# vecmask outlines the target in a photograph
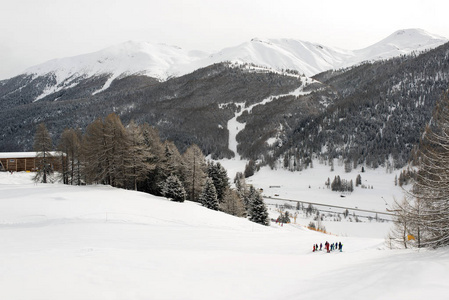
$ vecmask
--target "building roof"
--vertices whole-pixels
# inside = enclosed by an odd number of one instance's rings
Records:
[[[39,152],[0,152],[0,158],[12,158],[10,159],[16,158],[14,159],[23,158],[33,158],[37,157],[37,153]],[[60,156],[60,152],[56,151],[50,151],[49,153],[53,156]]]

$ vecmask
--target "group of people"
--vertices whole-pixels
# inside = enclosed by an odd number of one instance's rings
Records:
[[[325,242],[324,247],[327,252],[328,253],[332,252],[330,251],[339,250],[341,253],[342,251],[342,246],[341,242],[335,243],[330,244],[327,240],[326,243]],[[323,245],[321,242],[320,245],[316,244],[313,245],[313,252],[318,251],[322,251],[323,247]]]

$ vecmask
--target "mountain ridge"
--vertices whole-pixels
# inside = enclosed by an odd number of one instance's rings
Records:
[[[287,69],[296,71],[309,77],[328,70],[351,66],[367,61],[386,59],[416,51],[421,51],[434,48],[447,42],[449,39],[432,34],[420,29],[408,29],[397,31],[381,41],[365,48],[357,50],[346,50],[315,43],[293,39],[263,39],[255,38],[236,46],[226,48],[214,53],[208,53],[195,50],[188,51],[176,46],[129,41],[94,52],[71,57],[56,59],[28,68],[23,74],[31,75],[35,77],[52,75],[56,84],[48,86],[45,92],[34,100],[40,100],[48,94],[76,84],[78,78],[87,78],[106,75],[108,79],[102,88],[95,92],[100,92],[108,88],[114,79],[130,75],[144,75],[164,81],[170,78],[185,75],[199,69],[216,63],[229,62],[244,64],[253,64],[277,71]]]

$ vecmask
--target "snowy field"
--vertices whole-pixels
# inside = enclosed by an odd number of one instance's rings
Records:
[[[449,291],[449,249],[430,250],[390,250],[385,247],[384,239],[371,233],[364,237],[349,234],[353,229],[346,230],[344,236],[328,235],[308,230],[298,224],[262,226],[249,221],[206,209],[192,202],[177,203],[147,194],[117,189],[106,186],[90,186],[74,187],[57,184],[34,184],[28,173],[0,173],[0,299],[109,299],[190,299],[194,300],[233,299],[405,299],[446,298]],[[315,197],[315,201],[331,199],[333,194],[316,186],[306,187],[294,176],[281,176],[264,169],[251,180],[260,185],[281,185],[279,192],[284,198]],[[367,207],[380,209],[382,203],[376,198],[389,190],[366,175],[366,180],[372,180],[377,196],[369,196],[358,190],[343,200],[349,205],[360,205],[365,200]],[[312,253],[312,244],[326,242],[343,242],[343,252]],[[360,225],[369,233],[377,223],[332,222],[339,226]],[[297,183],[298,188],[295,192],[288,178]],[[277,179],[284,178],[280,183],[273,182]],[[306,178],[314,178],[311,172]]]
[[[390,212],[386,210],[391,209],[395,199],[400,201],[404,196],[404,192],[401,187],[395,186],[394,181],[396,174],[399,178],[399,170],[389,173],[383,167],[373,170],[367,168],[365,172],[361,172],[361,168],[345,174],[344,167],[335,164],[333,172],[329,166],[315,162],[314,167],[300,172],[292,172],[285,170],[271,170],[267,167],[248,179],[248,183],[253,184],[258,188],[263,189],[263,195],[267,198],[266,201],[271,209],[276,204],[281,205],[285,203],[295,206],[295,202],[272,200],[274,198],[297,200],[306,203],[322,203],[323,206],[312,205],[321,209],[321,213],[343,213],[345,209],[335,208],[331,206],[347,207],[350,214],[375,218],[377,213],[366,213],[351,209],[360,209],[377,212],[378,218],[391,220]],[[349,218],[345,219],[341,222],[322,221],[327,231],[335,234],[366,237],[384,238],[390,230],[391,222],[371,222],[367,225],[368,219],[360,217],[362,223],[348,222]],[[331,183],[337,175],[345,180],[354,182],[354,192],[350,193],[335,192],[325,186],[325,182],[329,178]],[[296,222],[307,226],[312,218],[300,218]],[[363,187],[355,187],[355,183],[357,175],[361,175]]]

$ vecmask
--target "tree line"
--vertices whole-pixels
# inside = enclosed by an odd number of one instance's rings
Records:
[[[243,174],[236,177],[236,189],[231,188],[226,170],[219,162],[207,161],[201,149],[195,143],[189,147],[181,154],[175,144],[168,140],[162,141],[156,128],[150,126],[146,123],[139,125],[131,120],[127,126],[123,125],[118,115],[113,113],[104,118],[98,118],[87,126],[84,133],[79,129],[66,128],[62,133],[57,146],[57,150],[65,154],[61,156],[62,170],[59,176],[62,182],[69,185],[104,184],[119,188],[141,191],[159,196],[164,196],[174,201],[183,202],[187,199],[199,203],[208,208],[241,217],[248,217],[252,221],[263,224],[268,226],[268,214],[260,194],[253,187],[246,184]],[[53,143],[50,134],[42,122],[36,130],[34,147],[39,156],[48,157],[53,149]],[[42,166],[36,174],[36,180],[47,182],[47,178],[51,175],[51,170]]]

